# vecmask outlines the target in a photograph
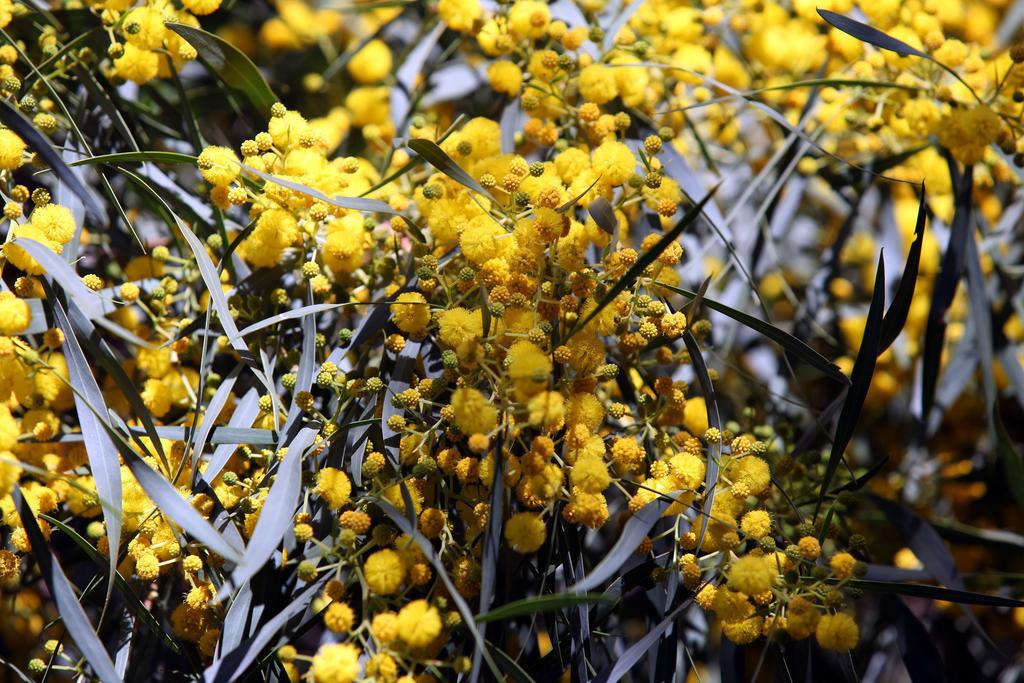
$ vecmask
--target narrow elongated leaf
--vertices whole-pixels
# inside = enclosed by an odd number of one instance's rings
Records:
[[[122,493],[120,465],[116,448],[101,424],[99,416],[107,417],[108,411],[102,394],[70,323],[57,297],[50,297],[55,320],[65,337],[64,347],[69,381],[74,389],[74,400],[82,434],[86,444],[86,453],[94,480],[108,536],[108,597],[113,589],[119,550],[122,522]]]
[[[673,503],[676,492],[670,492],[647,504],[627,520],[617,541],[600,562],[579,582],[567,589],[566,593],[586,593],[599,587],[616,574],[625,562],[636,553],[637,549],[644,538],[657,522],[665,510]]]
[[[871,495],[870,499],[884,514],[887,520],[899,530],[907,544],[932,577],[946,586],[960,590],[965,590],[965,584],[945,543],[937,532],[928,522],[904,505],[877,495]]]
[[[302,341],[301,352],[295,386],[293,391],[292,400],[282,431],[285,439],[291,438],[293,431],[302,412],[297,399],[302,392],[309,392],[312,387],[316,363],[316,323],[314,315],[303,316],[301,321],[302,329]],[[312,287],[307,282],[307,308],[312,306],[313,296]]]
[[[302,456],[313,440],[318,431],[318,427],[306,427],[299,432],[291,443],[287,444],[288,451],[280,463],[275,480],[271,485],[243,558],[232,574],[231,584],[236,587],[243,584],[255,575],[258,570],[271,559],[287,530],[293,523],[293,517],[298,505],[301,490]]]
[[[106,164],[111,165],[117,165],[129,163],[144,163],[148,162],[159,163],[194,165],[197,158],[193,155],[176,152],[162,151],[139,151],[99,155],[80,159],[70,163],[71,166]]]
[[[942,656],[924,625],[910,609],[897,597],[887,598],[886,603],[896,614],[897,636],[897,646],[912,683],[944,683],[946,676]]]
[[[491,643],[487,641],[486,646],[488,651],[495,661],[501,672],[517,683],[536,683],[534,679],[520,666],[516,660],[511,657],[502,650]]]
[[[255,332],[289,320],[301,319],[315,314],[332,310],[345,306],[347,304],[313,304],[278,314],[248,326],[239,331],[238,335],[243,338]]]
[[[210,294],[210,300],[218,315],[221,326],[228,337],[229,342],[239,355],[250,367],[258,378],[272,395],[276,394],[271,383],[260,370],[253,355],[239,334],[237,326],[231,315],[229,305],[222,289],[219,275],[208,254],[204,245],[186,224],[178,217],[174,216],[178,227],[195,258],[202,278]]]
[[[319,581],[312,582],[294,595],[286,606],[260,627],[253,637],[241,639],[237,647],[214,660],[204,673],[205,683],[227,683],[241,677],[266,647],[270,645],[291,619],[305,610],[327,580],[329,574],[325,574]],[[230,634],[224,633],[223,638],[227,639]]]
[[[956,185],[954,214],[948,243],[932,291],[932,298],[926,327],[922,358],[922,420],[927,421],[933,405],[939,375],[946,330],[945,318],[963,273],[966,255],[966,244],[971,232],[973,205],[973,166],[968,166]]]
[[[614,598],[608,595],[592,593],[567,593],[556,595],[545,595],[527,598],[505,604],[485,614],[476,615],[476,623],[483,623],[513,619],[518,617],[540,613],[560,610],[565,608],[602,602],[613,602]]]
[[[927,218],[926,194],[922,191],[915,229],[915,237],[909,250],[906,263],[896,293],[883,319],[879,353],[883,352],[891,346],[905,326],[916,287],[925,227]]]
[[[504,473],[503,469],[504,431],[500,431],[495,446],[495,463],[497,468],[492,477],[489,516],[484,544],[479,610],[477,622],[481,624],[481,638],[486,638],[486,624],[479,619],[488,615],[493,598],[499,564],[502,535],[502,523],[504,519],[505,494]],[[471,682],[475,683],[478,679],[480,668],[479,661],[483,654],[482,650],[477,649],[474,654],[474,670],[471,674]]]
[[[850,579],[845,585],[867,591],[931,599],[962,604],[1016,608],[1024,606],[1024,601],[1005,597],[947,588],[925,584],[869,580],[863,579]]]
[[[686,330],[682,336],[705,401],[705,407],[708,425],[719,430],[722,426],[721,418],[714,387],[697,341],[690,330]],[[716,443],[711,443],[705,475],[705,485],[697,544],[697,553],[702,545],[710,519],[717,487],[720,466],[719,459],[722,449],[721,437]]]
[[[664,634],[673,624],[678,617],[692,604],[692,597],[668,613],[655,627],[651,629],[639,640],[627,648],[621,655],[617,656],[612,664],[593,679],[594,683],[616,683],[628,674],[635,664],[654,647],[658,644]]]
[[[201,59],[226,85],[243,93],[265,118],[269,116],[271,107],[279,101],[258,69],[247,56],[230,43],[215,35],[198,28],[168,21],[165,25],[187,41],[198,53]]]
[[[409,140],[408,147],[414,151],[438,170],[464,186],[486,197],[491,198],[487,190],[467,172],[453,160],[435,142],[425,139]]]
[[[0,121],[18,135],[53,171],[56,175],[83,203],[93,220],[102,222],[105,215],[97,195],[83,183],[76,173],[70,168],[53,146],[26,117],[8,102],[0,100]]]
[[[241,561],[241,549],[237,548],[226,539],[181,496],[176,488],[159,472],[151,467],[122,439],[115,436],[114,440],[117,444],[123,460],[151,500],[156,504],[162,514],[179,526],[187,533],[230,562],[237,563]]]
[[[176,653],[180,653],[180,649],[175,639],[160,623],[156,618],[142,603],[131,587],[121,574],[115,570],[114,577],[116,587],[133,613],[170,649]],[[103,558],[92,544],[84,538],[73,528],[58,519],[42,513],[40,517],[59,529],[75,542],[78,547],[93,561],[100,570],[106,571],[109,563]]]
[[[202,420],[195,432],[195,437],[191,444],[192,455],[191,460],[191,467],[193,474],[193,484],[198,477],[198,464],[214,426],[216,420],[227,404],[228,399],[232,397],[234,387],[242,366],[237,364],[234,369],[225,377],[202,412]]]
[[[566,213],[575,207],[593,188],[600,180],[601,176],[598,176],[587,188],[575,197],[556,208],[556,213]],[[603,201],[607,204],[607,200]]]
[[[121,681],[106,650],[101,642],[80,603],[72,585],[64,573],[55,554],[51,550],[37,523],[30,506],[19,487],[15,487],[12,495],[30,544],[32,554],[56,605],[64,625],[95,674],[104,683],[117,683]]]
[[[400,213],[383,201],[361,197],[347,197],[338,195],[331,197],[318,190],[300,183],[263,172],[244,164],[239,164],[245,171],[253,174],[268,182],[283,186],[296,192],[316,198],[326,203],[339,207],[363,212],[380,213],[395,215]]]
[[[596,224],[605,232],[610,235],[614,235],[618,225],[618,221],[611,205],[604,197],[598,197],[588,205],[587,209]]]
[[[1014,497],[1020,504],[1024,505],[1024,462],[1003,422],[997,405],[993,404],[992,409],[995,423],[996,443],[996,451],[1002,461],[1005,470],[1007,483]]]
[[[882,49],[895,52],[901,55],[913,55],[927,60],[934,61],[930,55],[873,27],[840,14],[828,10],[818,9],[818,14],[828,23],[844,33]]]
[[[575,326],[566,339],[572,336],[575,332],[583,328],[622,292],[631,287],[649,265],[655,261],[670,245],[675,242],[686,228],[695,221],[702,212],[704,207],[711,199],[721,184],[714,187],[699,203],[691,207],[677,224],[663,235],[649,250],[645,251],[627,271],[608,291],[597,305],[584,320]]]
[[[833,479],[844,456],[845,450],[852,436],[871,383],[880,347],[885,291],[884,261],[880,255],[878,263],[872,299],[869,310],[860,347],[851,374],[851,384],[849,388],[839,416],[830,454],[823,477],[814,516],[816,518]]]
[[[259,393],[255,388],[251,388],[238,403],[230,419],[226,428],[216,428],[212,440],[223,430],[229,430],[237,433],[241,430],[252,431],[251,426],[259,413]],[[242,444],[256,444],[249,435],[237,434],[238,441],[232,439],[219,443],[201,476],[209,485],[213,483],[233,454],[237,445]],[[272,439],[270,446],[277,442]]]
[[[844,384],[848,384],[849,380],[836,365],[828,360],[801,340],[786,332],[764,321],[703,295],[701,302],[704,307],[714,310],[761,334],[830,377]],[[691,298],[696,298],[699,293],[658,282],[658,286]]]
[[[456,606],[463,620],[463,624],[468,628],[475,642],[475,647],[482,650],[482,656],[493,674],[498,677],[501,673],[490,654],[486,649],[486,644],[476,625],[475,618],[469,606],[458,591],[448,575],[447,569],[428,539],[419,532],[414,524],[395,507],[385,500],[381,499],[376,502],[387,516],[403,533],[408,534],[422,551],[434,568],[438,576],[444,584]]]

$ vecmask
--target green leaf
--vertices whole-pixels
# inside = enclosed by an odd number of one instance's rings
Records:
[[[998,407],[994,404],[991,409],[994,417],[996,440],[996,451],[1003,463],[1007,483],[1014,497],[1020,504],[1024,504],[1024,462],[1003,422]]]
[[[922,191],[915,229],[915,237],[908,253],[907,259],[902,276],[893,300],[883,319],[879,353],[884,352],[896,339],[905,326],[916,287],[927,215],[925,193]]]
[[[847,586],[880,593],[892,593],[905,596],[925,598],[963,604],[981,605],[1003,607],[1024,607],[1024,601],[1004,597],[947,588],[925,584],[895,582],[861,579],[854,579],[846,582]]]
[[[65,163],[48,138],[44,137],[28,119],[7,101],[0,101],[0,121],[18,135],[51,169],[64,184],[81,200],[91,216],[99,222],[103,222],[105,214],[95,192],[85,185],[74,171]]]
[[[176,653],[180,653],[180,649],[177,643],[151,612],[146,608],[121,574],[115,570],[114,578],[116,587],[124,598],[129,607],[166,646]],[[74,529],[60,520],[42,513],[40,517],[58,528],[76,543],[79,547],[102,571],[106,571],[109,565],[94,547]]]
[[[244,164],[240,164],[244,170],[261,178],[265,181],[277,184],[295,191],[321,200],[326,203],[348,209],[365,212],[374,212],[395,215],[400,214],[383,201],[361,197],[347,197],[338,195],[331,197],[309,186],[265,173]]]
[[[721,303],[704,295],[701,299],[702,306],[716,311],[761,334],[830,377],[844,384],[848,384],[849,380],[838,367],[802,341],[788,333],[766,322]],[[658,286],[690,298],[696,298],[700,293],[658,282]]]
[[[101,155],[80,159],[71,163],[70,166],[90,165],[99,164],[118,165],[128,163],[144,163],[148,162],[161,163],[195,165],[196,157],[192,155],[174,152],[162,151],[139,151]]]
[[[618,221],[615,215],[614,210],[608,200],[602,197],[597,197],[587,208],[588,212],[600,229],[610,235],[614,235],[618,224]]]
[[[897,39],[878,29],[840,14],[827,10],[817,9],[818,14],[829,24],[846,34],[884,50],[892,51],[902,56],[912,55],[932,62],[953,76],[965,86],[978,99],[974,91],[961,77],[956,71],[936,60],[933,56]]]
[[[64,625],[80,651],[94,671],[95,676],[103,683],[117,683],[120,679],[107,652],[79,601],[74,588],[62,569],[59,562],[42,533],[30,506],[19,487],[15,487],[12,495],[31,547],[31,551],[55,603]]]
[[[709,202],[720,186],[720,183],[712,188],[699,203],[691,207],[677,224],[662,236],[657,243],[641,255],[622,277],[618,279],[593,310],[582,322],[578,323],[566,337],[566,341],[578,331],[583,328],[607,306],[622,292],[632,286],[648,266],[652,264],[670,245],[676,241],[686,227],[693,223],[702,212],[705,205]]]
[[[477,623],[486,623],[511,619],[537,613],[555,611],[584,604],[614,601],[611,596],[593,593],[565,593],[567,594],[547,595],[527,598],[507,603],[484,614],[477,615],[475,619]]]
[[[177,23],[169,22],[165,25],[187,41],[198,53],[201,59],[226,85],[243,93],[258,110],[264,118],[269,117],[271,107],[279,101],[258,69],[248,57],[231,44],[217,36],[201,29]]]
[[[408,147],[428,162],[438,170],[464,186],[488,198],[493,199],[487,190],[444,152],[435,142],[424,139],[409,140]]]
[[[845,450],[852,436],[871,383],[879,351],[882,330],[885,289],[884,261],[880,253],[876,274],[872,298],[860,347],[851,374],[851,382],[837,424],[830,454],[822,480],[814,516],[816,518],[833,479],[843,458]]]

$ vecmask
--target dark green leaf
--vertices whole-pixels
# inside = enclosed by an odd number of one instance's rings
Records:
[[[114,577],[116,587],[125,600],[129,607],[166,646],[176,653],[180,652],[179,646],[171,634],[167,632],[153,614],[144,606],[130,586],[120,573],[115,571]],[[109,565],[90,542],[81,536],[77,531],[60,520],[45,514],[39,516],[58,528],[76,543],[81,550],[92,560],[101,571],[107,571]]]
[[[863,579],[847,580],[848,586],[872,592],[893,594],[931,599],[963,604],[1005,607],[1024,607],[1024,601],[1015,599],[961,590],[957,590],[925,584],[882,581],[876,581]]]
[[[64,573],[55,554],[51,550],[39,527],[28,501],[22,494],[20,487],[15,487],[12,495],[30,544],[32,553],[64,624],[78,648],[102,683],[118,683],[121,679],[117,674],[109,655],[96,633],[76,595],[74,588]]]
[[[815,351],[805,343],[788,333],[764,321],[730,307],[717,301],[704,296],[701,300],[703,306],[723,314],[761,334],[834,379],[844,384],[848,384],[849,380],[836,365],[832,363]],[[696,298],[699,293],[659,282],[658,286],[691,298]]]
[[[712,188],[704,198],[697,204],[691,207],[677,224],[667,232],[648,250],[643,253],[621,278],[617,280],[597,305],[584,320],[576,325],[566,338],[571,337],[575,332],[583,328],[618,296],[622,292],[632,286],[648,266],[652,264],[670,245],[675,242],[686,228],[695,221],[702,212],[704,207],[711,199],[721,184]]]
[[[1007,483],[1014,497],[1020,504],[1024,504],[1024,462],[1002,420],[997,406],[993,405],[992,409],[995,421],[995,429],[997,441],[996,446],[996,451],[1003,463]]]
[[[614,599],[603,594],[585,593],[567,593],[556,595],[545,595],[527,598],[508,603],[476,617],[476,623],[485,623],[510,619],[542,612],[556,611],[561,609],[599,602],[610,602]]]
[[[249,58],[234,46],[217,36],[201,29],[169,21],[166,26],[182,37],[197,51],[200,57],[206,64],[226,85],[243,93],[265,118],[269,117],[271,107],[279,101],[257,68]]]
[[[487,190],[444,152],[435,142],[424,139],[409,140],[408,147],[428,162],[438,170],[464,186],[490,199],[491,197]]]
[[[883,319],[879,353],[884,352],[896,340],[906,323],[916,286],[924,233],[927,217],[925,193],[922,191],[915,229],[915,238],[909,250],[906,263],[895,295]]]
[[[131,163],[144,163],[148,162],[161,163],[195,165],[196,157],[192,155],[174,152],[162,151],[139,151],[101,155],[80,159],[71,163],[70,166],[103,164],[116,165]]]
[[[882,49],[891,51],[903,55],[914,55],[931,61],[932,57],[926,53],[877,29],[845,16],[828,10],[818,9],[818,14],[828,23],[839,30],[853,37]]]
[[[926,422],[934,404],[935,392],[941,368],[941,355],[945,342],[946,314],[953,301],[959,283],[964,272],[967,244],[971,231],[973,204],[973,166],[968,166],[959,181],[954,184],[955,194],[954,214],[948,243],[941,262],[940,270],[932,289],[932,299],[926,326],[922,357],[922,418]],[[951,170],[955,170],[953,161],[949,160]]]
[[[0,121],[18,135],[52,170],[57,176],[83,203],[92,218],[98,222],[103,223],[105,214],[95,193],[86,186],[75,172],[71,170],[52,145],[25,116],[5,100],[0,102]]]
[[[814,516],[816,518],[833,479],[844,456],[845,450],[851,438],[870,387],[879,351],[885,295],[885,283],[884,260],[880,254],[877,268],[873,294],[861,343],[851,374],[851,385],[848,390],[838,420],[830,454],[823,477]]]
[[[610,203],[603,197],[598,197],[589,204],[587,209],[596,224],[605,232],[610,235],[614,235],[618,224],[618,220]]]

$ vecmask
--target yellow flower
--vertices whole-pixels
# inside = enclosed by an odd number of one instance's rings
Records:
[[[27,329],[31,321],[32,316],[27,302],[18,298],[11,292],[0,292],[0,334],[9,335],[16,335]]]
[[[454,423],[465,434],[469,435],[490,432],[497,425],[497,409],[491,405],[480,391],[472,388],[462,387],[453,392],[451,405],[454,413]]]
[[[129,42],[124,45],[124,53],[118,58],[113,61],[116,74],[120,77],[140,85],[144,84],[156,78],[159,71],[159,55],[155,52],[138,47],[134,44]]]
[[[23,156],[26,148],[25,144],[17,134],[7,128],[0,129],[0,169],[7,170],[15,170],[23,165]]]
[[[848,553],[836,553],[830,560],[830,567],[838,579],[847,579],[852,576],[856,562],[855,558]]]
[[[522,340],[514,344],[508,351],[509,371],[509,376],[512,380],[517,396],[520,400],[525,400],[543,390],[548,386],[552,368],[552,363],[548,355],[534,344],[528,341]]]
[[[734,561],[728,571],[729,586],[743,593],[755,595],[769,590],[775,578],[775,572],[769,563],[763,556],[746,555]]]
[[[395,303],[391,304],[390,308],[395,325],[401,330],[409,334],[421,333],[429,324],[431,315],[429,305],[422,294],[415,292],[404,292],[397,297]]]
[[[349,500],[352,489],[351,481],[346,473],[335,468],[325,467],[318,472],[316,491],[318,495],[326,501],[331,510],[336,510],[344,506]]]
[[[770,532],[772,523],[770,515],[765,510],[754,510],[743,515],[741,522],[741,529],[744,533],[753,538],[758,539],[762,538]]]
[[[164,24],[165,18],[161,10],[153,6],[143,6],[126,13],[123,22],[125,39],[128,44],[144,50],[154,50],[163,46],[163,41],[167,30]]]
[[[442,632],[442,622],[438,610],[423,599],[418,599],[406,604],[399,612],[397,620],[398,637],[413,648],[422,648],[434,641]]]
[[[509,546],[519,553],[527,554],[535,552],[543,545],[546,537],[546,527],[544,522],[538,514],[524,512],[513,515],[506,523],[504,533]]]
[[[518,95],[521,89],[523,80],[522,73],[519,67],[512,62],[504,60],[492,62],[488,68],[488,78],[492,88],[497,92],[503,93],[513,96]]]
[[[217,10],[222,3],[222,0],[182,0],[182,4],[192,13],[200,16],[210,14]]]
[[[533,39],[542,37],[546,31],[550,20],[550,13],[547,3],[539,0],[519,0],[509,9],[508,18],[510,32],[518,39],[529,38]]]
[[[577,458],[570,474],[570,480],[573,486],[586,493],[599,493],[605,490],[611,483],[611,477],[603,459],[591,456]]]
[[[22,471],[20,467],[16,465],[17,459],[11,451],[0,451],[0,499],[5,498],[13,489],[18,482]]]
[[[439,326],[438,337],[441,343],[447,347],[455,350],[461,358],[466,359],[468,352],[469,346],[483,334],[481,314],[477,311],[471,311],[457,307],[442,312],[438,319]]]
[[[241,171],[238,159],[234,152],[229,148],[220,146],[211,146],[205,148],[200,154],[197,160],[201,175],[206,181],[215,186],[225,186],[237,179]]]
[[[815,632],[816,639],[821,647],[828,650],[845,651],[854,648],[859,640],[859,627],[851,616],[845,613],[822,616],[818,622]]]
[[[996,140],[1003,127],[1002,120],[988,105],[977,105],[969,108],[957,108],[943,118],[938,127],[938,137],[940,144],[948,148],[956,159],[966,165],[974,164],[982,160],[989,145]]]
[[[392,64],[392,54],[386,43],[378,39],[372,39],[350,58],[346,69],[356,82],[363,84],[371,84],[381,81],[391,72]]]
[[[58,204],[50,203],[37,208],[32,213],[30,217],[31,224],[43,232],[47,239],[60,244],[68,242],[74,235],[76,227],[73,215],[69,209]]]
[[[598,64],[591,64],[582,70],[579,77],[579,88],[581,96],[586,100],[598,104],[604,104],[614,99],[618,94],[615,78],[611,68]]]
[[[364,564],[363,571],[368,588],[373,592],[382,595],[390,595],[396,593],[401,586],[405,576],[405,572],[401,557],[396,551],[389,549],[384,549],[371,554]]]
[[[321,645],[314,657],[310,670],[314,683],[352,683],[358,678],[361,667],[359,660],[361,653],[360,649],[354,645],[347,643]]]
[[[345,603],[341,602],[332,602],[328,607],[324,614],[324,622],[326,627],[331,631],[335,633],[347,633],[352,627],[355,620],[355,616],[351,607]]]
[[[479,0],[439,0],[438,9],[441,20],[453,30],[463,32],[468,32],[472,30],[475,21],[483,15]]]

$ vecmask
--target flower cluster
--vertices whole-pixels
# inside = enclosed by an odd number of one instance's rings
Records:
[[[886,577],[941,580],[912,594],[943,598],[968,594],[944,547],[924,554],[916,515],[892,500],[905,488],[944,518],[988,491],[941,488],[980,471],[978,448],[1020,464],[999,413],[1024,393],[1018,245],[1006,239],[1019,212],[1024,47],[997,47],[990,39],[1005,9],[997,2],[861,2],[856,23],[853,3],[710,1],[579,2],[444,0],[434,3],[223,3],[219,0],[54,2],[53,13],[0,0],[0,175],[4,228],[0,306],[0,640],[33,677],[53,670],[105,680],[128,674],[225,680],[248,674],[318,683],[423,682],[537,671],[537,681],[614,670],[618,651],[629,667],[644,665],[633,600],[651,608],[641,621],[666,649],[691,602],[734,644],[854,651],[881,617],[862,618],[865,591],[900,592]],[[906,543],[879,532],[872,505],[906,514]],[[937,378],[940,372],[985,391],[985,406]],[[1007,587],[984,604],[1022,609]],[[964,429],[943,412],[959,399],[968,417]],[[921,462],[940,429],[961,435],[939,441],[934,461]],[[885,431],[853,435],[861,412]],[[921,414],[908,412],[910,391],[921,391]]]

